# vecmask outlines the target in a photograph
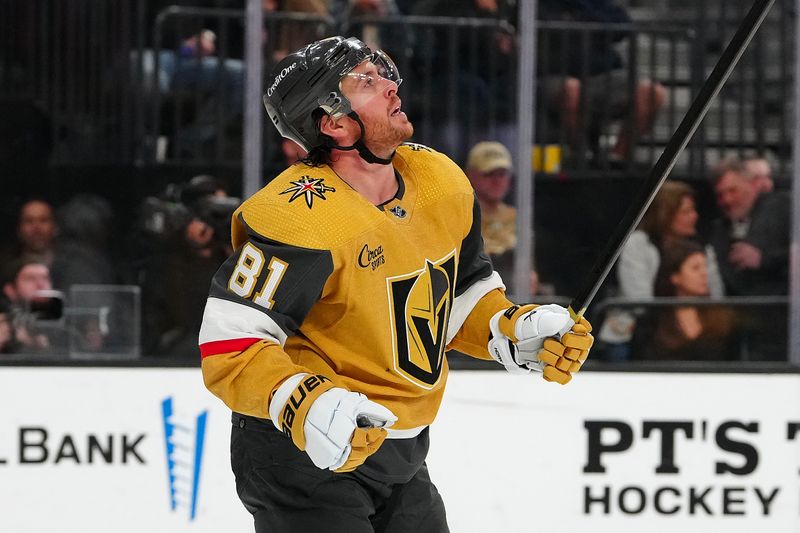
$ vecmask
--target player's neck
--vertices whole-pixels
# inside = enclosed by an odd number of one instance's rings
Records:
[[[367,163],[354,151],[336,151],[333,156],[330,166],[338,176],[357,192],[363,196],[374,205],[379,205],[393,198],[397,192],[398,184],[394,174],[394,168],[391,164],[385,165],[374,163]]]

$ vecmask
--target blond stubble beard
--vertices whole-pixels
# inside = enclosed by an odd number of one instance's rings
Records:
[[[369,136],[365,141],[368,145],[385,150],[387,155],[392,153],[398,146],[412,137],[414,131],[413,124],[407,118],[405,124],[396,126],[390,123],[383,123],[378,126],[374,126],[373,128],[365,127],[366,130],[371,132]]]

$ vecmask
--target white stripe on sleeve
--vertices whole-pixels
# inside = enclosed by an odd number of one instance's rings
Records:
[[[206,304],[202,323],[199,335],[199,345],[211,342],[253,337],[272,341],[283,346],[286,341],[287,336],[276,322],[271,319],[267,314],[251,307],[231,301],[213,297],[209,297]]]

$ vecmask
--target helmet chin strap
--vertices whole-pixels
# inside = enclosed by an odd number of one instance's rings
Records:
[[[330,147],[336,149],[344,151],[356,150],[362,159],[369,163],[388,165],[391,163],[396,151],[393,151],[389,158],[382,158],[375,155],[368,149],[363,141],[365,134],[365,127],[355,111],[351,111],[347,115],[358,123],[360,128],[360,137],[355,143],[349,146],[345,147],[334,144],[331,144]]]

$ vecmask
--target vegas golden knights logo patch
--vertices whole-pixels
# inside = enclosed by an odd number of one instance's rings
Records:
[[[291,193],[293,194],[289,199],[289,203],[300,197],[304,197],[307,207],[310,209],[313,205],[313,199],[316,197],[326,201],[325,194],[329,192],[335,192],[335,188],[324,184],[324,178],[318,178],[314,179],[309,176],[302,176],[300,180],[291,181],[292,186],[281,192],[280,195]]]
[[[404,275],[387,278],[387,286],[389,299],[395,370],[406,379],[425,389],[432,389],[440,377],[443,364],[447,333],[447,327],[454,295],[456,264],[455,249],[446,256],[436,261],[426,260],[424,267],[417,271]]]

